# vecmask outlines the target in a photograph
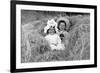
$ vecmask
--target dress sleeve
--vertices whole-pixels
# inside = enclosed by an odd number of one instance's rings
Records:
[[[61,39],[60,39],[59,35],[57,35],[57,39],[56,39],[59,45],[61,43]]]
[[[65,42],[64,40],[65,44],[64,42],[65,47],[67,47],[69,42],[70,36],[71,35],[67,32],[65,32]]]
[[[64,49],[64,45],[65,44],[61,43],[61,40],[59,36],[57,36],[57,43],[58,41],[57,48],[59,50],[63,50]]]
[[[71,37],[70,36],[68,32],[64,32],[65,38],[65,40],[67,40]]]

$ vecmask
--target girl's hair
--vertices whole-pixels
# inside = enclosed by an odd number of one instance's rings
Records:
[[[65,21],[63,20],[62,20],[58,22],[58,27],[57,25],[58,30],[60,30],[59,25],[60,27],[60,23],[64,23],[65,25],[65,26],[64,30],[68,30],[66,28],[67,25]]]
[[[47,34],[49,34],[49,32],[50,28],[47,30]],[[56,34],[56,31],[57,30],[53,29],[55,32]]]

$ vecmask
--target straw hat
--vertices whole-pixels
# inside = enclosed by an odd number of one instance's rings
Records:
[[[61,21],[65,21],[66,25],[69,25],[69,21],[68,18],[64,17],[59,17],[61,18],[58,18],[56,22],[59,23]]]
[[[68,31],[70,24],[68,17],[60,17],[56,20],[57,24],[57,28],[60,21],[65,21],[67,27],[66,28]]]

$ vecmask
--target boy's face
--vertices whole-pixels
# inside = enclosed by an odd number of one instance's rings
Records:
[[[52,27],[51,27],[48,32],[50,34],[54,34],[55,32],[54,28]]]

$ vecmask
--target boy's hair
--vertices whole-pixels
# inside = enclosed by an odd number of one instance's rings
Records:
[[[65,25],[65,26],[64,30],[68,30],[66,28],[67,25],[65,21],[63,20],[62,20],[58,22],[58,26],[57,27],[59,31],[61,29],[59,27],[60,23],[64,23]]]
[[[49,34],[49,32],[50,28],[47,30],[47,34]],[[56,31],[57,30],[53,29],[55,32],[56,34]]]

